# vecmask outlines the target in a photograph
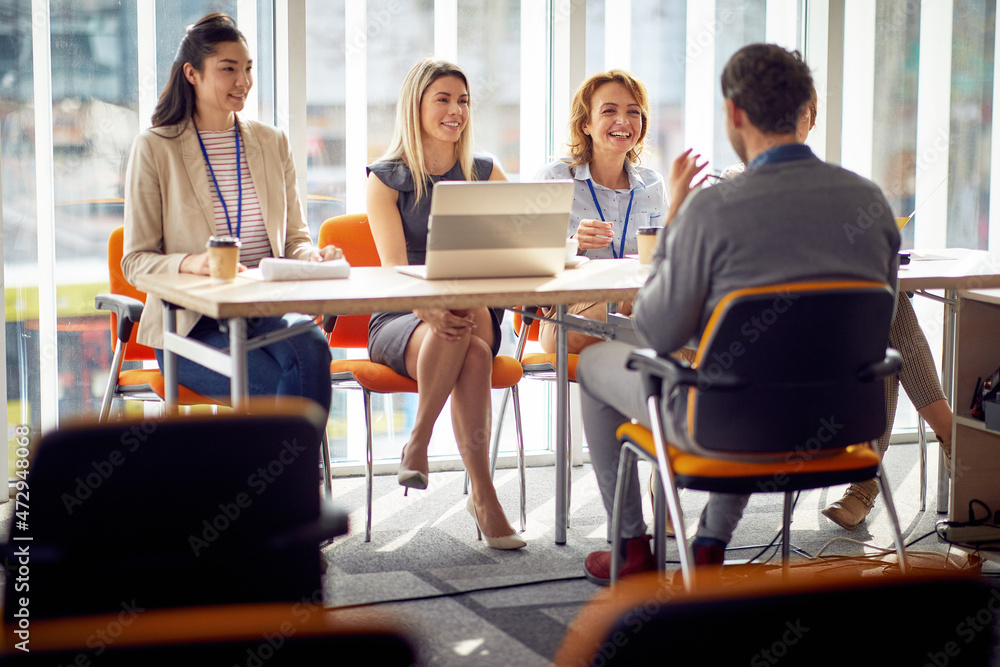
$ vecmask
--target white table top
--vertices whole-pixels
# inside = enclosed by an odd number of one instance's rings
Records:
[[[137,278],[136,287],[178,306],[218,319],[236,317],[279,316],[289,312],[305,312],[313,314],[345,314],[409,310],[422,307],[468,308],[477,307],[508,307],[522,305],[548,305],[586,301],[619,301],[634,295],[646,280],[648,270],[633,259],[606,259],[587,262],[577,269],[567,270],[551,277],[445,280],[424,280],[379,267],[354,267],[350,279],[276,282],[265,282],[239,276],[233,283],[216,284],[206,277],[187,274],[150,274]],[[1000,288],[1000,257],[984,250],[945,249],[928,251],[913,251],[912,261],[899,269],[900,289],[979,289]]]
[[[476,307],[508,307],[522,305],[547,305],[588,301],[618,301],[634,295],[645,281],[648,269],[632,259],[590,260],[577,269],[567,270],[550,277],[450,280],[424,280],[401,274],[392,269],[377,267],[354,267],[349,279],[275,282],[266,282],[240,277],[230,283],[217,284],[207,277],[188,274],[151,274],[138,277],[135,287],[173,304],[218,319],[238,317],[279,316],[291,312],[318,314],[346,314],[410,310],[423,307],[469,308]]]
[[[950,248],[939,250],[911,250],[911,263],[899,267],[899,289],[907,291],[918,289],[967,289],[1000,288],[1000,256],[983,250]]]
[[[960,298],[970,299],[993,304],[1000,305],[1000,289],[983,289],[979,290],[960,290],[958,294]]]

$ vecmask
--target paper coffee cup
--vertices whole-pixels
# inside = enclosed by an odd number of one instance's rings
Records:
[[[659,227],[641,227],[637,229],[637,241],[639,260],[640,264],[647,265],[651,263],[655,249],[658,236],[657,235],[661,228]]]
[[[211,236],[206,244],[208,250],[210,275],[214,282],[226,282],[234,280],[237,274],[237,270],[241,243],[240,239],[230,236]]]

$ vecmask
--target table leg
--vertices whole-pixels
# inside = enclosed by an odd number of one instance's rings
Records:
[[[237,410],[242,410],[246,408],[246,404],[249,393],[248,378],[248,365],[246,344],[247,340],[246,333],[246,321],[241,318],[232,318],[228,320],[230,340],[230,353],[232,364],[231,387],[231,400],[233,408]]]
[[[163,352],[163,371],[165,386],[165,411],[167,415],[175,414],[177,410],[179,401],[178,396],[177,355],[164,343]],[[176,309],[164,301],[163,311],[164,332],[170,334],[176,333]]]
[[[557,326],[556,373],[557,398],[556,403],[556,452],[555,543],[561,545],[566,543],[568,519],[569,467],[571,463],[569,452],[568,421],[568,394],[569,390],[568,367],[568,333],[565,327]],[[567,314],[567,305],[556,305],[556,320],[563,321]]]
[[[957,296],[957,290],[953,288],[944,290],[944,317],[942,363],[942,388],[945,396],[954,409],[954,363],[956,318],[955,307]],[[938,468],[937,509],[940,514],[948,512],[950,478],[945,468],[943,451],[938,447]]]

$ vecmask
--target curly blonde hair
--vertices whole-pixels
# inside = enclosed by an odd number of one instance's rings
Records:
[[[645,85],[637,78],[624,70],[615,69],[605,72],[594,74],[581,84],[574,94],[569,123],[569,138],[567,145],[572,167],[590,163],[593,158],[593,139],[584,132],[584,126],[591,118],[593,97],[598,88],[607,83],[617,82],[624,86],[631,94],[640,106],[642,125],[636,145],[625,155],[629,162],[637,164],[644,147],[644,140],[647,130],[650,111],[649,97]]]

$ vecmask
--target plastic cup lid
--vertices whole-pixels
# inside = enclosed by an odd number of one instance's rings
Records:
[[[239,238],[231,236],[211,236],[206,244],[206,247],[233,247],[231,246],[239,247],[241,246],[241,242]]]

